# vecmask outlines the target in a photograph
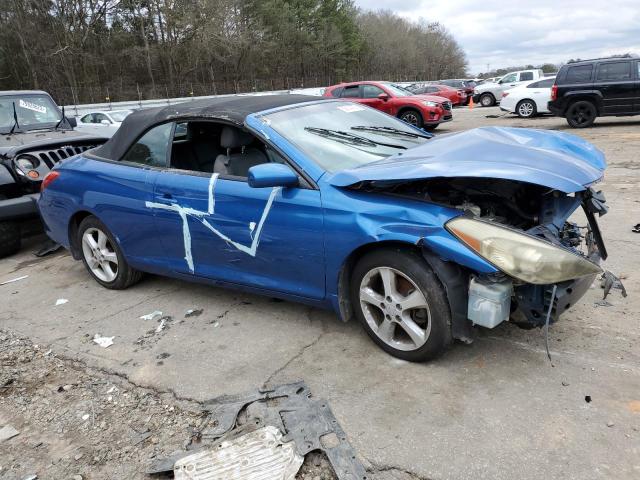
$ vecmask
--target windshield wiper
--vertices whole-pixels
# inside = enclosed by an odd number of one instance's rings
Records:
[[[10,131],[9,130],[9,135],[13,134],[17,126],[18,130],[20,128],[16,109],[15,102],[12,102],[13,106],[13,111],[14,123]]]
[[[344,131],[313,127],[305,127],[305,130],[318,135],[346,143],[371,147],[384,146],[401,149],[406,149],[406,147],[404,146],[379,142],[357,135]]]
[[[65,108],[63,104],[62,109],[62,114],[61,118],[56,125],[55,124],[54,130],[57,130],[65,119]]]
[[[377,132],[383,132],[405,136],[413,138],[422,138],[429,139],[433,137],[433,135],[416,133],[410,132],[405,131],[391,127],[379,126],[355,126],[350,129],[354,130]]]

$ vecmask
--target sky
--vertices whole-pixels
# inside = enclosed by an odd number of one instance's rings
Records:
[[[592,58],[630,52],[640,55],[640,0],[525,0],[389,0],[385,1],[365,0],[355,0],[356,5],[364,9],[377,10],[383,8],[411,20],[422,19],[429,21],[438,21],[446,27],[466,52],[470,75],[498,68],[531,64],[561,63],[573,58]]]

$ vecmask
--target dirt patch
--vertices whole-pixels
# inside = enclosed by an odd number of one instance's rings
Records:
[[[186,441],[203,418],[197,402],[178,401],[169,394],[161,393],[135,385],[121,377],[88,367],[82,363],[61,357],[44,346],[35,345],[29,340],[0,330],[0,427],[10,426],[18,430],[19,434],[0,442],[0,477],[7,480],[19,480],[34,474],[42,478],[62,479],[169,478],[148,476],[144,472],[154,458],[161,458],[182,450]],[[311,452],[306,458],[297,478],[308,480],[332,480],[336,478],[325,456]]]

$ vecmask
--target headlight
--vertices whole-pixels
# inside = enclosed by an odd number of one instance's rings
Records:
[[[21,170],[25,173],[38,167],[39,161],[35,157],[31,156],[21,156],[15,159],[15,163],[18,167]]]
[[[423,105],[430,107],[436,107],[438,105],[437,102],[429,101],[422,101]]]
[[[487,222],[462,217],[458,217],[448,222],[445,227],[461,241],[470,248],[503,272],[515,278],[531,284],[552,284],[588,275],[597,274],[602,271],[599,266],[578,254],[535,237]]]

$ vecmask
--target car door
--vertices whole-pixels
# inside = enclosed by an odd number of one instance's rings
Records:
[[[150,270],[164,261],[164,250],[155,233],[153,215],[147,206],[153,199],[153,190],[156,174],[166,167],[167,159],[166,155],[171,129],[171,124],[162,124],[149,130],[133,143],[122,158],[107,162],[89,159],[89,162],[99,162],[99,167],[90,164],[85,165],[88,173],[86,191],[83,195],[83,202],[91,207],[99,219],[104,222],[116,238],[130,264],[135,267]]]
[[[168,168],[157,176],[154,193],[156,228],[166,250],[171,269],[179,273],[251,287],[264,291],[277,291],[303,298],[322,299],[325,293],[323,220],[320,191],[302,182],[298,188],[251,188],[245,178],[213,173],[210,165],[207,172]],[[273,150],[268,150],[266,159],[287,162]],[[172,166],[180,160],[171,154]],[[215,160],[216,152],[210,152],[211,163]]]
[[[362,103],[386,113],[390,113],[389,101],[390,95],[378,86],[370,84],[363,84],[361,87],[361,99],[360,103]],[[385,100],[378,97],[382,94],[387,95],[387,99]]]
[[[627,114],[633,113],[635,100],[636,81],[633,69],[633,62],[629,60],[616,60],[618,61],[602,62],[597,65],[594,87],[602,93],[603,99],[602,113],[606,115]]]
[[[555,78],[548,78],[529,84],[526,89],[525,95],[536,103],[536,108],[538,113],[548,112],[548,109],[547,105],[551,97],[551,88],[555,82]]]

